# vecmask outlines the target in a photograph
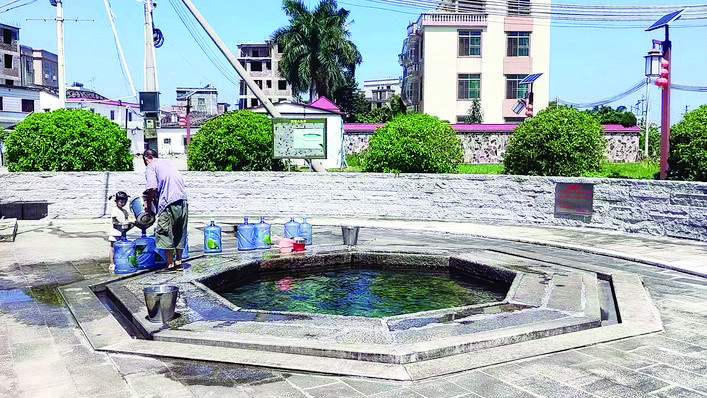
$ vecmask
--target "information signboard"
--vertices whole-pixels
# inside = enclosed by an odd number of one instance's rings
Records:
[[[569,183],[557,183],[555,191],[555,214],[561,214],[573,216],[591,216],[593,212],[593,184]]]
[[[274,140],[273,151],[273,157],[277,159],[324,159],[327,157],[326,144],[326,119],[299,119],[273,118],[273,125]]]

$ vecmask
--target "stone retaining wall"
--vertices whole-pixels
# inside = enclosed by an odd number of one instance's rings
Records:
[[[238,221],[245,215],[253,217],[325,216],[429,220],[466,220],[477,223],[531,224],[585,227],[684,238],[707,241],[707,183],[701,183],[581,178],[513,176],[412,174],[398,175],[370,173],[331,173],[323,174],[299,172],[184,172],[188,190],[190,213],[203,215],[232,216]],[[0,202],[25,201],[47,201],[49,218],[90,218],[107,217],[113,204],[107,197],[118,190],[123,190],[134,196],[142,191],[145,176],[140,172],[68,172],[64,173],[0,173]],[[555,186],[557,182],[594,183],[594,215],[583,220],[554,214]]]
[[[463,162],[475,164],[484,163],[502,163],[509,139],[513,135],[513,131],[502,131],[500,132],[485,132],[461,133],[457,134],[463,144],[464,152]],[[639,132],[606,132],[604,136],[608,140],[607,159],[611,162],[636,162],[640,160],[639,145]],[[360,152],[366,148],[373,132],[347,132],[344,137],[344,151],[346,155]]]

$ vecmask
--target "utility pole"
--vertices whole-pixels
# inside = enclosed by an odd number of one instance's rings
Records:
[[[58,48],[57,52],[58,64],[58,86],[59,108],[63,110],[66,106],[65,56],[64,53],[64,23],[63,4],[63,0],[49,0],[51,5],[56,7],[57,11],[56,21],[57,23],[57,40]]]
[[[144,4],[144,25],[145,47],[145,76],[144,91],[140,93],[140,111],[143,112],[144,130],[144,144],[146,149],[153,149],[158,152],[157,131],[159,124],[159,96],[155,57],[154,33],[152,13],[155,5],[152,0],[143,0]]]

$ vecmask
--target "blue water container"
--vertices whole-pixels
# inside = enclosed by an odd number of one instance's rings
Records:
[[[182,259],[185,260],[189,258],[189,254],[188,245],[189,247],[188,233],[185,232],[185,244],[182,255]]]
[[[146,236],[145,232],[143,229],[142,236],[134,241],[135,245],[135,254],[137,266],[138,269],[151,269],[156,267],[156,247],[154,238]]]
[[[299,227],[299,237],[305,238],[306,242],[305,244],[307,245],[311,245],[312,243],[312,226],[311,224],[307,222],[307,217],[304,217],[302,222]]]
[[[293,239],[294,238],[299,236],[299,231],[300,223],[296,222],[293,216],[288,223],[287,221],[284,225],[284,232],[285,238]]]
[[[255,230],[255,249],[266,249],[270,248],[271,242],[271,225],[265,222],[265,218],[262,216],[260,222],[254,226]]]
[[[129,274],[137,271],[137,264],[135,254],[135,243],[123,237],[121,240],[115,242],[114,247],[115,274]]]
[[[214,253],[218,253],[222,252],[222,228],[214,224],[216,223],[212,219],[210,225],[204,228],[204,253],[207,254]]]
[[[255,250],[255,228],[253,224],[248,224],[248,219],[246,216],[243,224],[239,225],[237,230],[238,246],[238,250],[244,251],[245,250]]]

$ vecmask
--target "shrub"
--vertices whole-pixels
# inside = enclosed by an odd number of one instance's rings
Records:
[[[603,130],[596,118],[567,107],[542,110],[534,117],[526,120],[516,128],[514,135],[510,138],[503,163],[505,174],[514,174],[552,176],[579,176],[583,174],[599,171],[605,158],[606,141],[603,136]]]
[[[672,127],[670,141],[670,152],[668,161],[670,168],[670,178],[692,181],[707,181],[707,105],[702,105],[697,109],[686,114],[681,121]]]
[[[450,125],[441,121],[436,117],[418,114],[411,114],[399,116],[377,130],[371,138],[368,147],[363,153],[361,159],[361,171],[404,173],[455,173],[458,169],[458,164],[463,160],[463,150],[461,142]]]
[[[7,153],[7,166],[9,171],[124,171],[133,170],[133,158],[130,152],[131,143],[125,132],[117,124],[102,116],[87,110],[77,109],[69,110],[61,109],[51,112],[30,114],[11,131],[3,132],[2,137]]]
[[[281,161],[272,158],[273,154],[273,127],[272,122],[267,116],[244,110],[224,114],[205,123],[191,141],[188,151],[188,164],[189,170],[202,171],[257,171],[282,170],[283,166]]]

